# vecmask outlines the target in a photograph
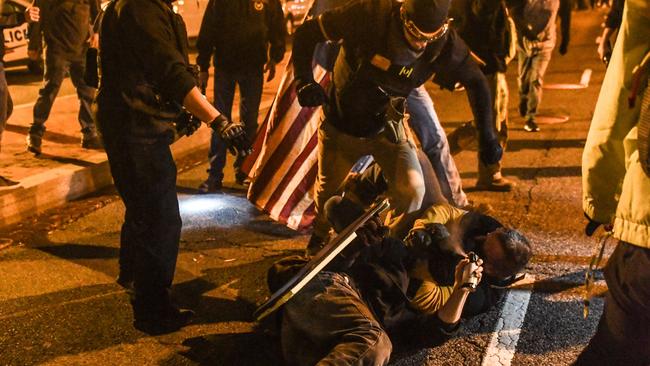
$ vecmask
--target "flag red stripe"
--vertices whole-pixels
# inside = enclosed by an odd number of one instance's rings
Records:
[[[317,145],[318,137],[318,132],[315,131],[307,144],[301,152],[292,163],[290,168],[277,186],[267,202],[264,209],[270,212],[282,195],[284,191],[306,160],[314,151]]]
[[[311,226],[316,216],[315,202],[312,202],[309,206],[303,213],[301,220],[301,221],[297,230],[302,231]]]
[[[314,108],[302,108],[288,131],[282,138],[282,140],[264,166],[258,167],[262,170],[258,172],[253,185],[250,187],[249,196],[249,200],[257,200],[269,183],[284,164],[289,152],[294,148],[294,143],[303,132],[304,127],[306,126],[313,114],[318,109]]]
[[[314,165],[308,172],[303,179],[294,190],[287,200],[287,201],[282,210],[278,216],[278,219],[283,222],[287,222],[288,218],[295,206],[295,204],[301,200],[307,191],[313,188],[317,173],[318,173],[318,164],[314,164]]]

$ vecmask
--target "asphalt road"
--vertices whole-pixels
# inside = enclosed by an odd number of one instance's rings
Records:
[[[221,195],[197,195],[195,189],[207,174],[204,152],[180,161],[178,182],[184,226],[174,288],[175,297],[181,305],[195,309],[198,315],[192,325],[167,336],[149,337],[132,329],[128,296],[114,281],[117,271],[118,242],[123,206],[112,190],[105,191],[14,226],[0,229],[0,237],[13,239],[11,244],[0,245],[0,365],[50,364],[55,365],[151,365],[272,365],[279,364],[277,338],[252,320],[252,312],[268,295],[264,276],[271,262],[283,256],[298,253],[304,248],[309,236],[297,234],[271,221],[248,203],[242,190],[236,189],[231,169],[227,170],[226,185],[234,188]],[[592,335],[603,306],[601,297],[594,299],[588,319],[582,317],[583,278],[596,241],[583,236],[584,221],[581,210],[580,157],[604,71],[596,57],[594,44],[602,14],[598,11],[574,13],[571,48],[566,56],[553,55],[545,84],[578,83],[586,68],[592,70],[588,87],[571,90],[546,89],[542,106],[544,114],[569,116],[568,123],[542,125],[539,134],[522,131],[523,121],[516,114],[516,62],[512,62],[508,75],[511,94],[511,138],[504,162],[504,173],[519,183],[512,193],[471,192],[476,179],[476,152],[459,153],[456,160],[472,202],[489,204],[498,219],[523,231],[532,240],[535,254],[528,268],[533,284],[511,292],[501,307],[465,322],[462,334],[442,345],[431,349],[412,349],[404,345],[397,347],[392,362],[397,365],[569,365]],[[444,126],[450,129],[471,118],[463,92],[444,92],[429,86]],[[20,94],[26,104],[34,94],[37,83],[33,81]],[[604,284],[599,274],[597,293],[604,292]]]

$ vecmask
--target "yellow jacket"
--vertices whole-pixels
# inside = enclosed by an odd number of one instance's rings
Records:
[[[643,0],[631,0],[626,2],[622,24],[610,63],[601,90],[594,113],[582,158],[583,208],[587,216],[600,223],[614,223],[614,236],[621,240],[641,247],[650,248],[650,180],[641,169],[637,146],[637,124],[644,90],[640,90],[635,107],[630,110],[627,99],[630,94],[633,67],[640,63],[643,57],[650,49],[650,2]]]

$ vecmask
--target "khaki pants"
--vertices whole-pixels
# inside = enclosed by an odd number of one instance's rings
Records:
[[[425,189],[423,176],[416,154],[416,149],[414,143],[408,140],[405,133],[403,124],[397,125],[399,138],[397,142],[391,141],[391,133],[389,128],[373,138],[360,138],[349,135],[340,131],[322,117],[318,138],[318,177],[316,185],[315,199],[317,212],[317,216],[314,228],[314,234],[323,238],[327,236],[330,226],[323,212],[324,203],[334,195],[356,161],[363,156],[371,154],[381,168],[388,183],[387,195],[396,214],[408,213],[419,209],[422,203]]]

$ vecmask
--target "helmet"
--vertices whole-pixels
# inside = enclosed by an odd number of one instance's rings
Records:
[[[450,5],[450,0],[405,0],[401,7],[401,14],[406,26],[415,26],[417,31],[425,36],[431,38],[435,37],[437,32],[442,30],[446,33],[447,18]]]

